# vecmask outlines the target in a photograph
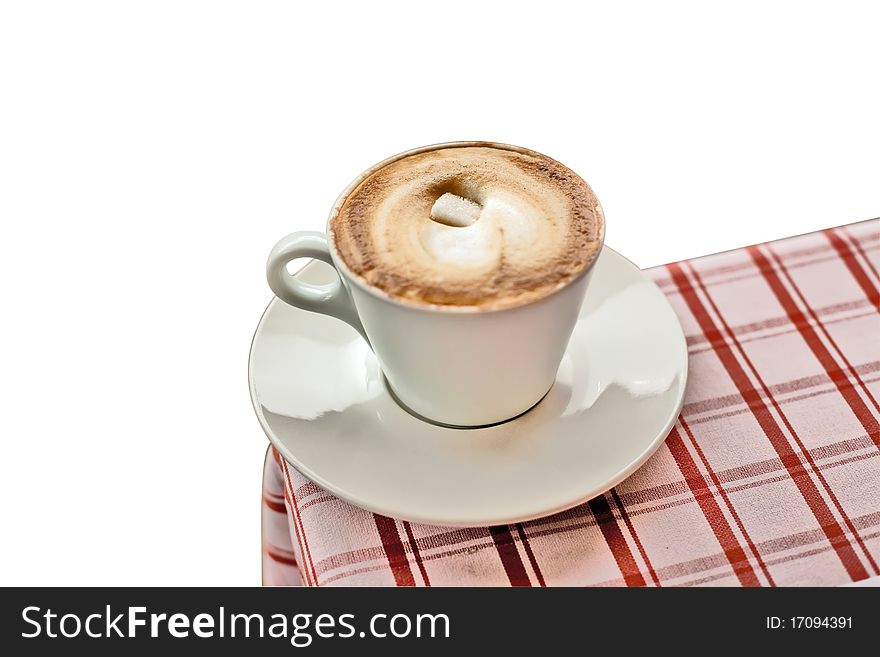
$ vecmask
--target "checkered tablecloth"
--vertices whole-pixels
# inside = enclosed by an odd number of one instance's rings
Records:
[[[720,585],[836,585],[880,575],[880,275],[880,220],[873,220],[647,270],[679,315],[689,349],[689,381],[683,412],[665,443],[640,470],[608,493],[563,513],[516,525],[461,529],[421,525],[387,518],[349,505],[307,480],[270,448],[264,473],[263,510],[264,584],[347,585],[556,585],[645,586]]]

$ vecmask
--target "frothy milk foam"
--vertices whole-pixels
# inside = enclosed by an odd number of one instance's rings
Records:
[[[374,171],[356,186],[342,202],[330,223],[331,238],[340,256],[356,277],[392,297],[410,303],[495,309],[515,306],[547,295],[584,271],[595,258],[600,247],[604,221],[600,205],[588,184],[565,166],[538,153],[492,145],[448,146],[404,156]]]

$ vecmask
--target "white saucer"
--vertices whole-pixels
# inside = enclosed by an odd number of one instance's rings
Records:
[[[418,419],[399,407],[389,394],[374,355],[353,328],[336,319],[296,309],[274,298],[259,323],[251,348],[249,374],[252,401],[262,427],[280,454],[309,479],[353,504],[384,515],[435,525],[470,526],[504,524],[531,519],[567,509],[601,494],[632,474],[663,442],[681,411],[687,374],[687,346],[677,318],[663,294],[637,267],[606,246],[598,261],[580,318],[552,389],[536,407],[513,421],[486,428],[465,430],[440,427]],[[326,283],[335,275],[327,265],[312,262],[297,274],[309,282]]]

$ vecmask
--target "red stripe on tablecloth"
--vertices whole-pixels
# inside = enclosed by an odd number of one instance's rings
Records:
[[[498,554],[511,585],[517,587],[528,587],[532,585],[527,573],[523,562],[508,526],[490,526],[489,530]]]
[[[276,493],[272,490],[268,490],[264,488],[264,495],[268,496],[270,499],[274,499],[276,502],[283,503],[284,499],[283,494],[283,485],[282,488],[282,493]]]
[[[272,559],[277,562],[292,566],[297,566],[297,562],[293,556],[289,556],[281,553],[275,548],[271,546],[266,546],[265,549],[266,554]]]
[[[386,556],[397,586],[415,587],[415,580],[409,562],[394,519],[374,513],[373,516],[383,547]]]
[[[844,227],[840,227],[838,230],[848,237],[852,245],[864,260],[864,263],[874,275],[875,278],[880,279],[880,275],[863,248],[859,240],[855,237]],[[880,229],[876,232],[880,233]]]
[[[794,330],[786,316],[780,315],[760,320],[731,326],[732,331],[740,337],[774,328],[781,328],[787,330]],[[868,307],[868,314],[872,315],[874,310],[865,298],[841,303],[836,303],[821,307],[813,308],[814,312],[819,316],[835,315],[850,311],[859,310]],[[686,335],[687,346],[692,346],[707,341],[703,333]],[[757,271],[755,275],[760,275]]]
[[[870,436],[873,432],[880,448],[880,425],[854,389],[832,354],[826,347],[781,282],[769,261],[756,247],[752,247],[751,254],[792,322],[804,338],[810,348]],[[854,367],[812,310],[782,261],[774,251],[768,247],[768,251],[779,269],[828,342],[834,349],[873,405],[880,412],[880,407]]]
[[[759,341],[782,336],[795,332],[797,329],[791,326],[786,318],[787,328],[773,333],[766,333],[749,337],[740,338],[742,344]],[[865,312],[860,314],[823,320],[822,325],[826,327],[830,325],[853,321],[874,316],[876,312],[872,307]],[[691,348],[689,345],[688,352],[690,356],[711,350],[711,346]]]
[[[694,423],[694,416],[705,412],[723,410],[738,406],[743,403],[741,395],[735,393],[688,403],[683,406],[683,414],[689,417]],[[821,387],[833,382],[824,374],[815,374],[807,377],[802,377],[781,383],[775,384],[768,387],[772,395],[776,398],[780,398],[792,393],[811,388]],[[880,360],[858,364],[854,370],[861,375],[872,374],[880,371]]]
[[[306,480],[306,482],[301,485],[295,490],[299,500],[303,500],[310,495],[321,494],[327,493],[325,491],[310,480]]]
[[[880,294],[865,272],[847,244],[833,229],[829,229],[822,232],[834,247],[842,260],[857,282],[873,305],[880,310]]]
[[[273,511],[281,513],[286,513],[287,509],[283,503],[279,503],[275,501],[270,499],[264,494],[263,499],[264,504]]]
[[[315,587],[319,586],[318,579],[314,563],[312,558],[307,536],[301,519],[296,497],[293,489],[293,485],[286,460],[281,458],[281,465],[287,485],[288,500],[292,507],[291,514],[298,529],[297,534],[299,539],[301,534],[301,554],[303,554],[308,566],[302,570],[310,575],[312,582]]]
[[[743,586],[757,587],[761,584],[745,552],[711,492],[707,483],[687,449],[676,427],[674,427],[665,442],[668,447],[686,482],[738,579]],[[756,548],[750,544],[750,548],[757,554]]]
[[[750,410],[747,405],[745,408],[741,408],[734,410],[696,418],[691,421],[691,424],[697,424],[712,421],[723,418],[730,417],[750,412]],[[836,393],[836,388],[831,388],[811,392],[800,395],[793,396],[778,400],[778,403],[786,405],[799,401],[829,394]],[[868,383],[880,381],[880,378],[867,379]],[[869,438],[872,443],[874,442]]]
[[[775,586],[775,582],[762,558],[760,552],[749,534],[721,482],[720,477],[712,467],[708,459],[699,444],[683,415],[680,419],[680,423],[701,462],[729,511],[736,525],[743,537],[750,551],[755,558],[758,565],[765,576],[770,586]]]
[[[810,556],[827,552],[833,549],[822,532],[818,529],[813,532],[797,533],[762,542],[761,549],[769,557],[767,563],[771,566],[800,560]],[[716,555],[707,556],[683,562],[674,563],[659,570],[664,580],[675,580],[696,575],[717,569],[710,564]],[[729,577],[730,572],[723,572],[684,581],[675,582],[675,586],[690,586]],[[624,582],[620,578],[595,583],[595,586],[619,586]],[[791,550],[814,545],[820,541],[824,545],[792,553]],[[869,540],[880,536],[880,532],[865,533],[865,538]],[[782,556],[771,556],[781,552],[790,552]],[[819,538],[814,537],[814,533],[819,533]]]
[[[852,580],[862,579],[867,576],[867,572],[814,483],[801,466],[781,428],[749,379],[721,332],[717,327],[679,264],[674,263],[667,266],[693,316],[715,348],[715,352],[761,427],[765,435],[786,467],[804,499],[831,543]],[[695,280],[713,308],[724,328],[759,381],[767,396],[803,453],[807,451],[764,382],[715,305],[695,270],[691,268]]]
[[[300,528],[294,516],[293,507],[293,503],[288,492],[288,482],[284,460],[280,455],[276,449],[272,446],[272,456],[278,468],[281,473],[281,477],[285,480],[282,484],[284,498],[290,506],[290,517],[293,521],[294,534],[300,549],[300,554],[305,555],[305,550]],[[308,568],[300,570],[305,584],[309,585],[313,584]]]
[[[880,450],[880,424],[851,384],[833,357],[785,287],[767,257],[756,247],[749,247],[748,251],[779,302],[829,377],[875,444]],[[880,570],[837,498],[833,490],[815,464],[809,452],[805,450],[805,455],[838,511],[864,553],[876,574],[880,574]],[[862,385],[868,391],[848,361],[844,358],[846,364]],[[788,283],[800,294],[790,277]],[[782,263],[776,258],[779,265],[784,270]],[[826,337],[834,344],[827,332]],[[801,301],[807,306],[806,302],[801,296]]]
[[[615,488],[612,488],[610,493],[631,536],[648,570],[648,572],[656,587],[660,587],[661,584],[656,572],[636,531],[629,515],[620,497]]]
[[[408,541],[421,575],[423,579],[425,586],[431,586],[430,582],[419,547],[413,533],[410,521],[403,521],[403,524]]]
[[[313,498],[301,503],[299,508],[301,512],[309,508],[310,507],[321,503],[338,501],[339,498],[329,494],[326,494],[319,497]]]
[[[529,540],[522,523],[516,523],[515,527],[533,570],[540,587],[546,587],[546,583],[531,546]]]
[[[293,519],[294,527],[294,534],[300,549],[300,553],[304,555],[305,551],[303,540],[302,532],[296,519]],[[306,585],[316,585],[308,568],[302,570],[303,577]],[[292,518],[294,514],[293,510],[294,506],[286,489],[285,490],[285,498],[289,503],[291,508],[290,517]]]
[[[624,579],[627,586],[636,587],[646,587],[646,581],[638,566],[634,557],[625,539],[617,521],[604,495],[599,495],[587,503],[596,520],[599,527]]]

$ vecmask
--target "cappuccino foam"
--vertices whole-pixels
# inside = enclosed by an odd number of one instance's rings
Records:
[[[491,309],[511,307],[546,296],[580,274],[593,262],[601,246],[604,224],[601,206],[587,183],[565,166],[538,153],[488,145],[450,146],[403,156],[371,172],[349,193],[331,219],[330,233],[338,254],[356,277],[394,298],[411,303]]]

